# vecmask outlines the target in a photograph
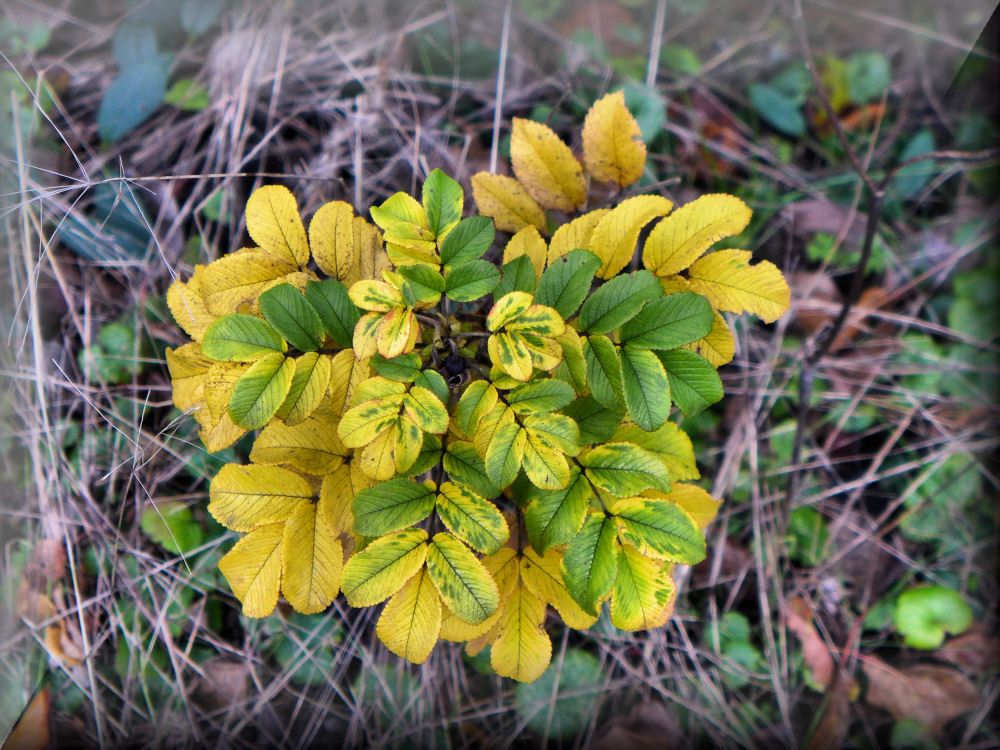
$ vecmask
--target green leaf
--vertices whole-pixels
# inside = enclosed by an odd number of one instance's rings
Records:
[[[535,295],[535,302],[556,309],[563,319],[567,319],[577,310],[588,294],[595,274],[602,264],[601,259],[592,252],[582,249],[574,249],[565,255],[551,262],[539,279]]]
[[[662,365],[655,355],[647,349],[629,345],[620,351],[623,390],[627,409],[633,421],[644,430],[649,431],[655,430],[663,424],[669,415],[671,402],[671,392],[670,383]]]
[[[412,526],[427,517],[435,507],[435,494],[433,489],[422,483],[417,483],[405,478],[395,478],[364,489],[357,493],[352,502],[355,532],[366,537],[382,536]]]
[[[501,279],[493,293],[497,300],[513,291],[522,291],[530,294],[534,293],[536,280],[534,267],[528,255],[521,255],[502,265],[501,269]]]
[[[693,446],[690,437],[677,425],[668,421],[655,431],[647,432],[633,424],[625,424],[617,425],[613,433],[591,442],[624,442],[633,443],[645,449],[656,457],[665,465],[672,480],[679,481],[699,478]]]
[[[200,111],[208,107],[210,103],[208,88],[191,78],[180,78],[167,91],[164,96],[164,103],[174,106],[184,111]]]
[[[580,449],[580,437],[579,428],[572,418],[562,414],[548,412],[543,414],[536,414],[528,416],[522,421],[526,430],[537,435],[541,439],[568,455],[576,455]]]
[[[645,303],[663,296],[663,288],[658,279],[648,270],[642,270],[626,275],[620,275],[613,278],[600,287],[584,301],[578,316],[580,330],[593,334],[602,334],[614,330],[635,316]]]
[[[691,351],[680,349],[658,352],[656,354],[663,366],[670,383],[670,395],[685,416],[692,416],[702,411],[708,406],[721,400],[724,394],[723,385],[716,369],[705,359]]]
[[[591,514],[585,521],[579,533],[568,543],[561,564],[562,574],[569,593],[585,612],[596,616],[598,606],[604,597],[610,592],[617,574],[617,557],[615,545],[617,530],[613,519],[602,514]]]
[[[506,399],[509,406],[519,415],[525,415],[556,411],[570,404],[575,398],[575,393],[570,385],[560,380],[552,378],[546,378],[519,385],[507,394]]]
[[[680,292],[655,300],[645,306],[637,316],[622,326],[620,337],[622,342],[649,349],[673,349],[698,340],[710,332],[714,318],[712,307],[707,298],[691,292]]]
[[[413,477],[423,474],[432,469],[438,464],[442,457],[442,447],[441,440],[438,436],[431,434],[423,434],[423,441],[420,452],[413,464],[405,471],[406,476]]]
[[[505,488],[513,481],[521,467],[527,436],[523,429],[514,421],[501,427],[495,434],[486,451],[485,464],[487,475],[494,484],[501,488]]]
[[[496,612],[499,606],[499,593],[496,585],[486,568],[464,544],[450,534],[442,532],[435,535],[428,547],[426,563],[428,572],[442,600],[451,612],[467,623],[474,624],[484,621]]]
[[[624,417],[624,406],[611,409],[605,408],[591,396],[578,399],[563,409],[563,413],[573,419],[579,428],[580,436],[580,443],[584,445],[589,444],[606,442],[614,433]]]
[[[443,376],[435,370],[425,370],[420,371],[416,376],[414,380],[414,385],[426,389],[432,393],[446,406],[450,396],[450,390]]]
[[[440,434],[447,430],[448,422],[448,414],[443,404],[433,392],[419,386],[414,385],[408,393],[404,395],[402,403],[407,415],[425,432]]]
[[[492,503],[458,484],[447,482],[441,485],[437,501],[437,512],[446,527],[458,538],[477,551],[488,555],[496,553],[506,542],[509,537],[509,530],[507,523],[499,509]]]
[[[204,533],[200,525],[196,522],[188,505],[174,501],[153,504],[143,510],[140,520],[140,527],[144,533],[168,552],[176,555],[187,554],[202,544],[204,540]]]
[[[972,609],[959,593],[941,586],[934,585],[916,587],[903,592],[898,598],[893,617],[894,624],[909,646],[921,649],[936,649],[943,643],[945,632],[956,635],[966,631],[971,626],[973,619]]]
[[[284,353],[287,348],[284,340],[266,321],[251,315],[237,313],[220,317],[208,327],[202,342],[202,353],[209,358],[219,361],[249,362],[271,353]]]
[[[646,555],[685,564],[696,564],[705,558],[706,548],[704,535],[689,515],[673,502],[658,499],[633,497],[615,503],[610,512],[618,519],[623,538]]]
[[[318,350],[322,345],[324,327],[319,315],[302,293],[290,284],[282,283],[271,288],[261,294],[259,300],[261,311],[273,328],[298,350],[304,352]]]
[[[351,607],[371,606],[387,599],[403,587],[408,580],[423,567],[427,554],[427,531],[418,528],[406,530],[375,540],[363,550],[354,554],[344,565],[341,589]]]
[[[416,301],[426,304],[436,304],[445,289],[445,281],[443,276],[435,270],[425,265],[400,266],[397,271],[406,281]]]
[[[151,57],[139,60],[122,70],[111,82],[104,94],[98,111],[97,120],[98,133],[104,143],[115,143],[148,119],[162,102],[165,94],[172,56],[154,53]]]
[[[370,367],[379,374],[391,380],[399,382],[413,382],[421,371],[421,361],[419,355],[415,352],[410,352],[387,360],[379,354],[373,355],[369,362]]]
[[[360,312],[349,296],[345,285],[339,280],[330,279],[322,281],[310,281],[306,283],[305,298],[319,315],[329,337],[340,347],[347,348],[352,347],[354,329],[361,316]]]
[[[568,542],[575,537],[583,525],[590,502],[594,496],[589,481],[574,466],[568,486],[559,490],[536,492],[536,497],[524,510],[524,518],[529,540],[535,550],[542,554],[551,547]]]
[[[891,74],[889,62],[883,53],[876,51],[854,53],[846,62],[846,71],[849,96],[852,103],[860,105],[881,98],[882,94],[888,89],[891,83]]]
[[[456,405],[454,418],[455,424],[463,434],[470,437],[474,435],[483,416],[494,408],[498,400],[497,388],[485,380],[478,380],[468,385]]]
[[[229,415],[233,422],[248,429],[259,429],[265,426],[276,413],[290,391],[295,370],[295,361],[279,353],[272,353],[255,362],[238,380],[233,390],[229,403]]]
[[[615,409],[624,404],[621,377],[621,366],[616,346],[605,336],[589,336],[584,340],[583,349],[587,364],[587,377],[592,395],[597,402],[608,409]]]
[[[633,497],[648,489],[655,489],[667,492],[671,486],[670,478],[663,464],[654,456],[638,446],[628,443],[609,443],[594,448],[580,456],[579,461],[586,468],[585,473],[595,486],[619,497]]]
[[[939,167],[933,159],[926,159],[901,168],[890,184],[895,190],[901,199],[913,198],[921,192],[933,176],[938,173]],[[936,146],[934,135],[930,129],[926,128],[920,130],[909,139],[898,157],[900,163],[935,150]]]
[[[439,169],[434,169],[428,176],[423,185],[422,194],[422,201],[428,225],[432,232],[438,237],[442,237],[447,233],[459,222],[463,209],[464,197],[461,185]]]
[[[761,83],[751,83],[747,88],[747,92],[751,105],[762,119],[777,130],[789,136],[800,137],[806,134],[806,121],[801,111],[801,105],[773,86]]]
[[[546,434],[532,429],[525,428],[526,439],[522,463],[522,467],[526,476],[538,489],[553,490],[564,488],[568,483],[571,476],[569,464],[564,454],[548,440]]]
[[[442,460],[444,469],[452,481],[466,487],[476,494],[488,500],[492,500],[500,494],[500,490],[487,475],[484,462],[471,442],[450,440]]]
[[[442,263],[446,269],[481,258],[493,243],[495,236],[495,228],[491,218],[484,216],[476,216],[461,220],[448,234],[440,245],[440,255]]]
[[[467,302],[479,299],[495,289],[500,280],[500,272],[494,264],[481,260],[475,260],[453,266],[445,279],[446,293],[449,299],[460,302]]]

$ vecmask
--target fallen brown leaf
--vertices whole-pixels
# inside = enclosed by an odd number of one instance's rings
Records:
[[[939,657],[946,660],[965,670],[974,674],[986,674],[996,670],[1000,663],[1000,638],[993,636],[989,636],[980,630],[982,626],[978,624],[965,633],[950,639],[934,654]]]
[[[830,651],[811,622],[811,616],[802,597],[796,597],[788,602],[782,611],[787,628],[798,637],[802,644],[804,663],[810,671],[813,681],[823,688],[828,688],[834,676],[835,663]]]
[[[823,750],[840,747],[847,735],[850,725],[850,709],[849,684],[838,672],[832,676],[832,682],[826,692],[821,717],[807,745],[807,750]]]
[[[50,736],[49,717],[50,701],[49,688],[45,687],[36,694],[23,712],[2,746],[2,750],[42,750],[48,746]]]
[[[594,750],[620,750],[625,747],[634,750],[669,750],[679,745],[680,729],[676,719],[663,704],[656,702],[647,702],[635,706],[627,717],[617,717],[609,722],[594,746]]]
[[[951,667],[929,664],[921,664],[897,670],[876,657],[870,656],[864,659],[863,669],[868,681],[866,700],[869,704],[882,708],[890,712],[896,720],[914,719],[926,725],[933,736],[939,737],[945,725],[951,720],[975,708],[981,699],[970,679]]]

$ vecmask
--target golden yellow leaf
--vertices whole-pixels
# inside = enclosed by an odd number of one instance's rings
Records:
[[[668,276],[662,276],[658,277],[666,295],[687,291],[691,291],[690,285],[686,278],[678,275],[670,275]]]
[[[602,266],[597,273],[598,278],[608,279],[618,274],[632,260],[639,234],[644,226],[653,219],[668,213],[673,206],[672,202],[660,196],[650,195],[639,195],[623,201],[599,220],[591,235],[589,249],[601,258]]]
[[[671,565],[643,556],[634,546],[626,545],[617,549],[618,561],[618,572],[612,590],[610,610],[612,622],[616,627],[626,631],[647,630],[659,627],[665,624],[672,613],[676,589],[670,574]]]
[[[721,238],[733,236],[742,232],[749,222],[752,212],[744,202],[734,196],[723,194],[710,194],[701,196],[679,208],[670,215],[658,222],[648,236],[643,249],[643,262],[646,268],[659,276],[669,276],[687,268]]]
[[[264,252],[255,250],[238,252],[218,258],[205,268],[201,286],[205,306],[210,314],[218,316],[239,312],[250,312],[261,293],[295,270],[293,266]]]
[[[341,201],[333,201],[320,206],[309,223],[309,242],[313,258],[320,270],[328,276],[343,281],[347,280],[356,264],[355,253],[355,232],[353,208],[348,203]]]
[[[416,338],[416,334],[419,329],[413,310],[401,308],[396,308],[386,313],[379,328],[377,339],[377,350],[386,359],[390,359],[410,351]]]
[[[732,312],[749,312],[759,316],[766,323],[774,322],[786,312],[790,303],[790,289],[779,269],[768,261],[762,261],[754,266],[750,265],[751,252],[743,250],[719,250],[699,259],[690,268],[688,274],[692,290],[707,297],[716,310]]]
[[[359,385],[367,379],[369,375],[368,358],[355,358],[355,353],[353,349],[346,349],[337,353],[332,360],[332,370],[328,394],[317,410],[336,421],[349,409],[353,401],[355,393]]]
[[[352,472],[353,464],[341,463],[332,472],[323,476],[317,510],[336,535],[344,534],[353,535],[354,521],[352,503],[354,496],[371,483],[365,476],[365,483],[355,481],[358,476],[364,476],[359,470]]]
[[[534,226],[526,226],[513,235],[505,247],[502,262],[505,264],[523,255],[528,256],[535,271],[536,279],[540,276],[545,266],[548,248],[543,238]]]
[[[242,602],[244,615],[257,618],[269,615],[276,605],[281,583],[283,524],[275,523],[259,527],[240,539],[232,549],[219,560],[219,567],[235,595]]]
[[[277,185],[269,185],[256,189],[247,201],[246,212],[247,230],[250,236],[266,254],[288,265],[299,267],[305,267],[309,260],[309,249],[305,229],[300,218],[295,197],[287,188]]]
[[[306,480],[290,470],[273,466],[226,464],[219,471],[210,483],[208,510],[217,521],[227,528],[236,531],[248,531],[267,524],[283,523],[301,504],[312,501],[313,491]]]
[[[497,229],[510,232],[516,232],[527,226],[534,226],[543,234],[548,233],[544,210],[517,180],[506,176],[480,172],[471,178],[474,198],[480,214],[493,218]]]
[[[246,373],[251,364],[247,363],[214,362],[206,373],[204,387],[205,401],[210,421],[214,423],[219,421],[224,413],[228,413],[229,401],[237,381]]]
[[[375,312],[364,314],[355,326],[352,340],[354,356],[367,360],[378,352],[377,346],[378,338],[385,313]]]
[[[426,568],[422,568],[386,604],[376,626],[376,634],[389,650],[412,663],[421,664],[428,658],[438,639],[442,620],[442,603]]]
[[[523,682],[530,682],[538,678],[548,666],[551,660],[551,642],[543,627],[546,605],[528,589],[520,578],[505,602],[499,624],[499,632],[491,648],[491,665],[497,674]]]
[[[582,132],[584,164],[588,173],[598,180],[604,182],[614,182],[621,188],[636,182],[642,176],[646,158],[646,147],[642,140],[639,125],[626,106],[623,90],[608,94],[595,102],[586,115]]]
[[[229,447],[248,431],[244,428],[235,424],[229,416],[227,407],[217,419],[211,419],[207,407],[201,407],[193,414],[200,425],[199,436],[209,453],[213,453]]]
[[[395,463],[396,425],[392,424],[378,435],[362,449],[360,460],[360,466],[363,472],[372,479],[379,481],[384,481],[393,477],[395,473]]]
[[[214,362],[201,353],[200,344],[191,342],[176,349],[166,348],[166,361],[171,378],[173,391],[172,393],[174,405],[183,412],[205,401],[204,386],[207,374]]]
[[[575,210],[586,202],[586,188],[582,167],[569,148],[552,129],[543,124],[522,118],[513,118],[510,151],[513,170],[518,180],[535,200],[545,208],[567,212]]]
[[[520,565],[521,578],[530,591],[538,598],[554,607],[568,626],[575,629],[583,630],[592,626],[597,618],[585,612],[570,595],[564,583],[560,569],[562,552],[554,548],[548,549],[543,556],[539,556],[535,550],[529,547],[524,550]]]
[[[485,637],[493,629],[497,627],[505,604],[518,579],[518,559],[513,549],[505,546],[493,554],[484,557],[481,561],[495,582],[499,593],[500,607],[494,614],[482,622],[474,624],[467,623],[445,607],[440,637],[441,639],[456,642],[466,642]]]
[[[313,502],[299,505],[285,523],[283,537],[283,568],[282,593],[294,609],[305,614],[321,612],[329,606],[339,591],[343,567],[343,546]]]
[[[362,551],[352,556],[345,565],[341,588],[349,604],[354,607],[371,606],[387,599],[403,587],[407,581],[423,568],[427,553],[427,531],[418,528],[405,530],[376,539]]]
[[[547,260],[548,265],[575,249],[589,249],[594,229],[603,217],[610,213],[610,209],[595,209],[584,214],[567,223],[563,224],[554,232],[549,245]]]
[[[269,466],[287,465],[317,476],[327,474],[335,470],[350,452],[341,442],[327,420],[320,418],[309,418],[295,425],[288,425],[277,420],[270,423],[260,432],[254,444],[249,457],[252,462]]]
[[[203,296],[201,284],[205,266],[197,265],[192,278],[185,282],[176,279],[167,290],[167,304],[172,316],[179,326],[195,341],[200,342],[209,326],[218,317],[208,311]]]
[[[418,228],[429,229],[425,211],[421,203],[411,196],[404,192],[397,192],[391,196],[379,206],[374,206],[370,211],[372,217],[376,224],[384,231],[391,227],[400,223],[411,224]]]
[[[688,483],[674,482],[669,492],[663,496],[677,504],[691,516],[701,529],[705,529],[715,517],[722,502],[711,496],[707,491],[696,485]]]
[[[351,275],[343,282],[348,285],[360,279],[374,279],[381,278],[381,271],[391,269],[391,265],[384,247],[381,234],[375,226],[361,217],[355,217],[353,221],[354,234],[355,261]]]
[[[717,311],[713,311],[714,315],[712,328],[708,334],[699,340],[687,344],[682,347],[698,354],[707,360],[716,368],[729,363],[733,359],[735,352],[735,341],[727,323],[721,314]]]

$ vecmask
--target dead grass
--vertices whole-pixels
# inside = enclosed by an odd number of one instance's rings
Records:
[[[441,645],[422,668],[401,664],[374,640],[374,613],[342,604],[303,623],[284,613],[257,624],[242,619],[213,565],[230,540],[217,534],[187,556],[171,556],[142,533],[137,520],[150,504],[167,498],[185,502],[203,519],[206,496],[204,455],[189,420],[171,413],[162,347],[182,343],[181,334],[157,305],[171,279],[238,246],[244,232],[240,207],[255,186],[277,180],[293,187],[306,214],[331,198],[351,201],[360,212],[398,189],[412,190],[434,166],[462,178],[495,165],[509,118],[551,103],[555,127],[572,124],[571,108],[584,88],[614,85],[614,73],[549,25],[525,16],[517,4],[417,3],[405,9],[383,0],[232,5],[208,35],[178,43],[176,69],[208,86],[211,104],[195,114],[165,107],[117,145],[100,146],[95,112],[116,69],[107,44],[125,16],[120,4],[64,2],[45,6],[15,3],[4,14],[54,26],[53,46],[7,61],[24,79],[38,72],[67,82],[33,137],[17,129],[0,169],[10,285],[0,296],[7,347],[2,350],[5,491],[2,527],[5,612],[0,627],[0,680],[15,686],[9,720],[43,682],[52,686],[54,746],[194,746],[273,747],[435,745],[469,748],[545,744],[513,710],[513,684],[475,673],[456,646]],[[841,303],[813,294],[821,274],[846,289],[834,268],[804,266],[804,235],[788,211],[775,212],[755,249],[788,271],[807,270],[789,317],[772,327],[741,325],[736,361],[724,370],[729,400],[694,425],[712,493],[728,500],[709,534],[710,557],[701,567],[681,572],[678,615],[664,630],[639,634],[551,629],[556,662],[566,648],[584,647],[600,657],[606,679],[601,708],[575,738],[546,744],[585,748],[636,706],[666,706],[661,736],[672,747],[798,747],[830,697],[805,685],[799,647],[781,615],[793,596],[807,601],[817,630],[846,674],[891,637],[887,630],[861,632],[860,619],[889,588],[914,578],[977,589],[969,595],[985,633],[996,628],[996,536],[943,553],[898,533],[934,472],[954,456],[967,456],[983,503],[996,503],[996,410],[989,392],[949,397],[916,375],[968,377],[996,362],[919,361],[910,332],[996,354],[996,344],[952,328],[937,303],[995,241],[996,208],[984,202],[962,161],[951,161],[939,173],[949,197],[931,191],[884,224],[897,260],[868,282],[886,292],[867,317],[848,319],[850,337],[817,362],[800,463],[776,461],[776,437],[796,421],[796,382],[816,337],[803,333],[807,314],[829,322]],[[789,160],[763,126],[737,118],[745,84],[800,56],[784,4],[717,3],[695,13],[660,1],[632,12],[658,34],[637,42],[634,54],[671,104],[665,126],[674,151],[652,155],[658,179],[683,202],[696,189],[762,189],[760,210],[796,197],[826,205],[827,180],[845,173],[844,164],[821,163],[808,137]],[[989,6],[956,13],[937,3],[844,7],[814,0],[805,5],[806,27],[818,55],[880,48],[894,59],[893,111],[860,156],[875,174],[902,140],[924,124],[954,134],[962,102],[943,97]],[[80,260],[52,236],[56,228],[89,212],[98,186],[113,185],[120,201],[145,202],[148,220],[144,251],[128,260]],[[123,384],[104,382],[79,368],[76,354],[96,341],[103,324],[123,318],[134,328],[139,373]],[[815,567],[789,561],[785,542],[791,510],[807,505],[819,511],[829,530],[828,552]],[[997,739],[995,676],[978,675],[982,704],[952,726],[953,746],[982,747]],[[709,634],[730,611],[748,617],[763,661],[743,667],[714,648]],[[820,224],[846,248],[857,249],[853,215],[866,211],[860,188],[847,215],[820,211]],[[659,63],[659,49],[679,42],[697,49],[704,63],[698,76],[679,76]],[[885,742],[887,715],[857,701],[848,708],[855,736]],[[433,51],[465,55],[449,70],[423,68]],[[464,38],[501,65],[467,74],[476,59]],[[52,610],[25,609],[32,592],[50,599]],[[220,220],[207,219],[205,205],[222,194]],[[354,690],[359,674],[374,678],[371,693]],[[706,121],[725,126],[719,138],[705,137]],[[40,539],[57,542],[38,557]]]

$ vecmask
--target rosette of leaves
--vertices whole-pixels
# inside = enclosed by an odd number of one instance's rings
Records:
[[[699,478],[691,442],[670,416],[695,413],[723,397],[716,368],[732,356],[732,337],[719,311],[747,310],[772,321],[788,306],[788,286],[771,264],[749,265],[745,250],[706,251],[718,239],[741,232],[750,214],[745,205],[731,196],[706,196],[674,211],[667,198],[640,195],[557,222],[586,206],[588,179],[628,186],[641,176],[646,153],[620,92],[596,102],[583,124],[583,165],[547,127],[515,119],[511,150],[516,178],[479,174],[471,180],[481,215],[464,218],[463,188],[437,169],[427,177],[419,200],[400,192],[370,210],[374,226],[339,201],[321,206],[305,229],[292,194],[277,185],[258,189],[247,202],[247,229],[256,246],[220,258],[169,289],[169,308],[193,341],[167,353],[176,406],[194,413],[209,451],[224,449],[247,431],[255,432],[249,465],[226,464],[211,481],[209,510],[225,527],[244,535],[219,564],[247,616],[268,615],[282,596],[301,613],[320,612],[340,594],[355,608],[383,604],[375,632],[392,652],[420,664],[439,640],[464,642],[472,655],[489,646],[496,672],[526,682],[539,677],[551,659],[551,643],[544,624],[550,607],[573,629],[592,626],[606,602],[614,625],[631,630],[661,627],[674,611],[673,566],[698,563],[705,555],[704,530],[719,503],[691,481]],[[627,273],[644,225],[659,220],[637,252],[644,267]],[[497,226],[512,235],[495,248]]]

